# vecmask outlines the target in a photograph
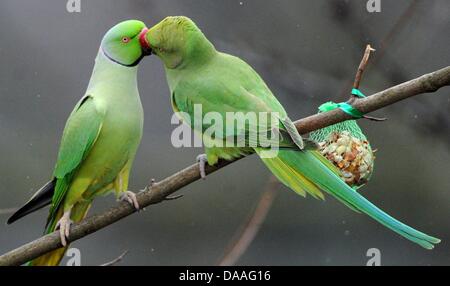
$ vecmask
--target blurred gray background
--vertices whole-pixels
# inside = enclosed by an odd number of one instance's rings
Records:
[[[105,31],[121,20],[137,18],[151,26],[170,14],[190,16],[220,50],[242,57],[259,72],[294,119],[315,113],[318,105],[327,100],[344,101],[366,43],[370,43],[377,49],[363,78],[361,90],[369,94],[449,65],[450,4],[447,0],[433,1],[381,0],[381,13],[368,13],[364,0],[340,1],[263,1],[249,0],[93,1],[81,0],[81,13],[67,13],[65,1],[41,0],[37,1],[3,0],[0,4],[0,196],[1,221],[7,221],[7,210],[23,203],[51,176],[65,120],[86,89],[100,41]],[[376,112],[375,116],[387,116],[390,120],[384,123],[360,122],[373,146],[378,149],[375,172],[370,184],[362,190],[365,196],[389,213],[412,226],[444,240],[432,251],[427,251],[402,238],[363,215],[356,214],[330,197],[324,202],[309,197],[305,199],[281,186],[266,219],[254,241],[238,261],[238,265],[366,265],[368,248],[380,248],[382,265],[450,265],[450,88],[443,88],[439,92],[418,96]],[[183,189],[184,198],[153,206],[73,244],[81,251],[82,265],[97,265],[113,259],[125,250],[130,250],[121,265],[213,265],[219,261],[234,235],[251,214],[271,175],[256,156],[251,156]],[[130,181],[131,190],[143,189],[151,177],[159,180],[192,163],[201,149],[174,149],[170,142],[172,112],[162,64],[155,56],[142,61],[139,76],[140,90],[146,117],[144,135]],[[10,226],[0,223],[0,253],[4,252],[41,236],[48,210],[41,210]],[[100,212],[116,203],[111,195],[95,201],[91,214]]]

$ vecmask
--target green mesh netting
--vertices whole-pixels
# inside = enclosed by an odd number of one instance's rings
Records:
[[[314,131],[310,133],[310,138],[317,142],[322,142],[326,141],[329,137],[331,133],[336,132],[340,133],[343,131],[348,131],[352,136],[361,140],[368,140],[365,136],[355,120],[346,120],[348,121],[341,122],[321,129]],[[319,107],[319,113],[329,111],[335,108],[335,104],[331,102],[327,102]]]

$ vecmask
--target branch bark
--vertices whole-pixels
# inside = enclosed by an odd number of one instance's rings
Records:
[[[441,69],[374,94],[365,98],[354,100],[351,104],[363,113],[368,113],[413,96],[424,93],[434,92],[442,87],[450,85],[450,66]],[[143,207],[162,202],[170,195],[183,187],[200,179],[199,166],[194,164],[160,181],[153,184],[137,195],[139,205]],[[91,216],[73,226],[68,240],[72,242],[93,233],[130,215],[136,211],[126,201],[112,207],[103,213]],[[0,257],[0,266],[7,265],[20,265],[43,254],[61,247],[60,239],[58,232],[53,232],[17,248],[5,254]],[[329,112],[317,114],[304,118],[295,122],[297,129],[303,134],[352,118],[338,108]],[[236,161],[221,161],[215,166],[206,166],[206,173],[210,174]]]
[[[280,183],[275,176],[271,176],[269,180],[266,188],[262,194],[257,205],[248,220],[234,236],[234,238],[227,248],[223,257],[219,260],[218,266],[233,266],[246,251],[251,244],[258,233],[260,228],[264,222],[275,198],[277,193],[277,187]]]

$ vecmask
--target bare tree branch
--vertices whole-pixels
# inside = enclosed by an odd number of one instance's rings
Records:
[[[266,189],[261,196],[256,207],[253,211],[250,217],[246,222],[244,226],[241,226],[232,239],[231,242],[226,249],[224,255],[218,263],[221,266],[230,266],[235,264],[246,251],[253,241],[256,236],[268,213],[269,212],[274,200],[276,187],[279,181],[272,175],[268,181]],[[361,80],[369,59],[371,52],[375,51],[368,43],[356,73],[353,85],[353,88],[359,89]],[[373,117],[365,116],[363,117],[371,120],[382,121]],[[351,95],[349,101],[351,102],[358,97]]]
[[[441,69],[377,93],[371,96],[353,101],[352,105],[363,113],[368,113],[416,95],[435,91],[442,87],[450,85],[450,66]],[[137,198],[140,206],[144,207],[164,201],[166,197],[172,194],[183,187],[200,179],[199,164],[194,164],[160,181],[155,183],[146,190],[138,194]],[[135,212],[134,208],[126,202],[122,202],[103,213],[91,216],[73,226],[68,241],[72,242],[97,231]],[[0,256],[0,265],[20,265],[43,254],[61,247],[59,233],[53,232]],[[351,119],[351,117],[339,109],[336,109],[328,112],[316,114],[297,121],[295,124],[300,133],[304,134],[340,122]],[[221,161],[215,166],[207,166],[206,173],[210,174],[234,162],[235,161]]]
[[[4,209],[0,209],[0,215],[8,215],[14,213],[16,211],[17,211],[18,208],[8,208]]]
[[[352,105],[361,112],[365,114],[369,113],[413,96],[424,93],[434,92],[438,90],[439,88],[450,85],[450,65],[434,72],[423,75],[417,78],[403,83],[374,94],[365,98],[361,98],[354,101]],[[300,133],[304,134],[340,122],[351,119],[351,116],[343,112],[339,108],[328,112],[316,114],[302,119],[295,122],[295,124]]]
[[[99,266],[113,266],[120,262],[121,261],[122,261],[125,256],[128,252],[128,250],[125,250],[121,255],[111,261],[105,263]]]
[[[259,231],[260,228],[265,220],[275,198],[277,193],[276,187],[281,183],[273,176],[271,176],[264,191],[259,200],[256,207],[247,221],[234,236],[232,242],[225,251],[223,258],[218,262],[219,266],[233,266],[246,251],[253,241]]]
[[[386,53],[385,52],[390,44],[394,42],[393,38],[401,34],[402,30],[408,22],[412,18],[419,2],[418,0],[413,0],[407,8],[397,19],[393,26],[381,41],[378,51],[376,56],[372,62],[372,65],[376,65],[383,57]],[[350,79],[344,86],[340,94],[340,98],[345,98],[352,84]],[[365,35],[370,34],[369,31],[363,30],[361,34]]]
[[[354,81],[353,86],[354,89],[359,89],[360,84],[362,77],[367,65],[368,65],[368,61],[371,53],[372,52],[376,50],[371,47],[369,43],[366,47],[364,54],[360,63],[357,70]],[[366,115],[363,115],[363,118],[373,121],[375,121],[379,122],[387,120],[387,118],[379,118]],[[352,94],[349,103],[352,103],[357,97],[357,96]]]

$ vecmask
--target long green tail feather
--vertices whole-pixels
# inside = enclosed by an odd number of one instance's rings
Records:
[[[317,193],[316,188],[308,188],[308,185],[302,184],[293,185],[298,181],[299,174],[310,182],[314,183],[316,186],[330,194],[354,210],[365,213],[386,227],[392,230],[411,241],[427,249],[433,249],[435,244],[439,243],[441,240],[416,230],[390,216],[370,202],[357,192],[350,187],[325,164],[311,151],[280,150],[277,157],[273,158],[261,158],[267,166],[284,184],[293,189],[298,193],[302,194],[305,193],[297,189],[301,189],[311,194],[315,197],[321,197]],[[283,167],[283,171],[278,169]]]

